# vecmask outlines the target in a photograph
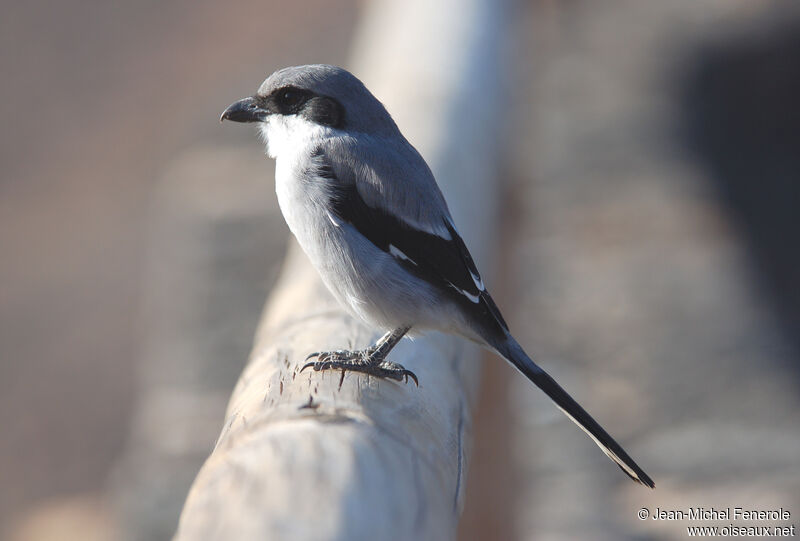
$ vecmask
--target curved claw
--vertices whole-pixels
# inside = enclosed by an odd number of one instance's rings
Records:
[[[405,382],[407,385],[408,381],[409,376],[414,382],[417,387],[419,387],[418,379],[416,375],[412,372],[408,370],[404,370],[403,375],[405,378]]]
[[[313,366],[316,363],[312,362],[310,362],[303,365],[300,370],[299,373],[301,373],[306,369]]]
[[[304,365],[303,366],[298,373],[302,373],[306,368],[312,367],[315,371],[319,371],[324,368],[324,362],[318,361],[312,361],[314,362],[309,362]]]
[[[307,361],[312,358],[315,357],[319,356],[321,353],[322,352],[315,352],[310,354],[303,360],[306,361]]]

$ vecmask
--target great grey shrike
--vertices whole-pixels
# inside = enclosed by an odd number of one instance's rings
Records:
[[[449,213],[448,207],[426,162],[402,134],[384,107],[355,76],[343,69],[325,64],[284,68],[268,76],[255,95],[237,101],[225,110],[220,119],[257,124],[267,144],[268,155],[276,160],[276,189],[279,205],[289,227],[330,291],[350,312],[371,326],[387,331],[372,347],[359,351],[326,351],[309,355],[316,360],[305,365],[316,370],[339,369],[399,380],[417,377],[412,372],[385,358],[406,333],[432,329],[463,336],[502,356],[541,389],[633,480],[653,488],[653,481],[620,446],[569,394],[528,356],[509,331]]]

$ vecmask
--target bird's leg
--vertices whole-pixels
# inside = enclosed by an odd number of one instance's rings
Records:
[[[323,352],[316,352],[309,355],[306,360],[316,357],[316,361],[308,362],[301,368],[301,372],[310,366],[316,371],[335,369],[342,369],[342,379],[346,371],[360,372],[380,378],[386,378],[398,381],[412,379],[418,386],[418,380],[415,374],[396,363],[385,360],[389,353],[409,330],[412,326],[403,326],[384,334],[374,345],[362,350],[352,351],[342,350]]]

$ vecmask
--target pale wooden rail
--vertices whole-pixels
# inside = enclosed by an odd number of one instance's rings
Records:
[[[452,540],[462,505],[470,445],[471,419],[479,382],[479,352],[463,340],[434,333],[413,342],[404,340],[391,355],[419,376],[420,387],[348,374],[339,388],[339,373],[298,372],[305,356],[313,350],[366,346],[379,334],[358,324],[335,303],[296,244],[291,245],[280,279],[267,303],[250,361],[232,394],[222,432],[215,448],[198,475],[186,501],[175,538],[181,541],[212,539],[351,540],[413,539]],[[496,196],[495,175],[502,84],[501,40],[507,18],[501,3],[484,0],[431,2],[418,0],[402,2],[381,1],[370,4],[354,47],[352,69],[386,105],[405,134],[428,160],[449,202],[454,218],[484,273],[489,272]]]

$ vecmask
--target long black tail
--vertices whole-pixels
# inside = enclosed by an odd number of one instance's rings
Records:
[[[655,485],[652,480],[621,447],[557,382],[532,360],[512,337],[508,336],[508,340],[494,346],[497,351],[549,396],[566,415],[590,436],[606,455],[612,460],[633,480],[654,489]]]

